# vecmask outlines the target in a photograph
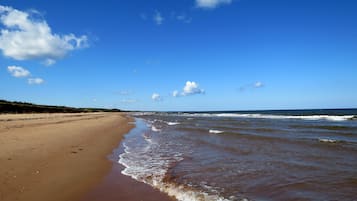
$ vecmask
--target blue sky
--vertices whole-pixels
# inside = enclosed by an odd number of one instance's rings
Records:
[[[269,109],[337,108],[357,107],[357,2],[350,0],[194,0],[138,0],[122,1],[106,0],[100,1],[28,0],[1,0],[0,5],[0,99],[32,102],[41,104],[62,105],[81,107],[96,107],[119,108],[129,110],[244,110]]]

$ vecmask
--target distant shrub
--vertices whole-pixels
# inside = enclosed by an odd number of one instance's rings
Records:
[[[0,113],[70,113],[91,112],[121,112],[121,110],[117,109],[113,109],[93,108],[78,108],[62,106],[39,105],[31,103],[14,101],[13,102],[4,100],[0,100]]]

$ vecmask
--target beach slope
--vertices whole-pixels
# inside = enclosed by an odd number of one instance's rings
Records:
[[[128,132],[134,125],[128,124],[129,119],[124,113],[82,113],[70,114],[30,114],[8,115],[0,115],[0,200],[4,201],[25,200],[29,201],[50,200],[54,201],[73,200],[80,200],[82,196],[92,189],[110,170],[113,164],[106,158],[119,143],[124,134]]]

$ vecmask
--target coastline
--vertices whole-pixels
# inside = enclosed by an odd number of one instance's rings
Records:
[[[55,201],[66,200],[80,200],[101,182],[112,168],[113,164],[107,157],[117,146],[123,136],[135,126],[127,123],[132,120],[124,113],[77,113],[75,114],[34,114],[0,115],[0,200],[4,201],[11,200],[25,200],[29,201],[42,200],[51,200]]]
[[[129,176],[125,175],[121,173],[125,168],[122,164],[118,163],[119,157],[124,151],[122,144],[122,142],[120,142],[117,147],[117,148],[113,150],[112,154],[108,156],[109,160],[113,163],[112,167],[110,171],[95,188],[91,190],[83,197],[81,201],[116,201],[120,200],[131,201],[158,201],[156,200],[165,201],[175,201],[176,199],[157,189],[147,184],[138,181],[133,179]],[[128,134],[134,130],[131,130]]]

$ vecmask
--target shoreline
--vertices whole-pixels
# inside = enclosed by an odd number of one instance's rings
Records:
[[[121,173],[125,168],[123,165],[118,162],[119,158],[119,155],[123,153],[124,149],[122,145],[122,141],[120,141],[117,146],[107,158],[112,162],[112,167],[110,171],[102,180],[99,184],[85,195],[80,201],[116,201],[120,200],[131,201],[158,201],[156,200],[165,201],[176,201],[176,199],[157,189],[147,184],[138,181],[128,176]],[[125,135],[129,134],[132,130],[125,134]]]
[[[40,200],[51,200],[56,201],[69,200],[81,200],[100,184],[111,175],[112,170],[119,170],[117,165],[106,158],[117,147],[124,135],[128,133],[135,125],[128,123],[133,120],[124,113],[80,113],[70,114],[36,114],[0,115],[0,200],[4,201],[17,200],[35,201]],[[138,184],[133,185],[132,181],[118,177],[117,183],[121,183],[122,186],[132,186],[124,190],[133,190]],[[114,189],[107,194],[117,193],[118,189]],[[141,194],[141,199],[146,194]],[[153,194],[159,193],[154,190]]]

